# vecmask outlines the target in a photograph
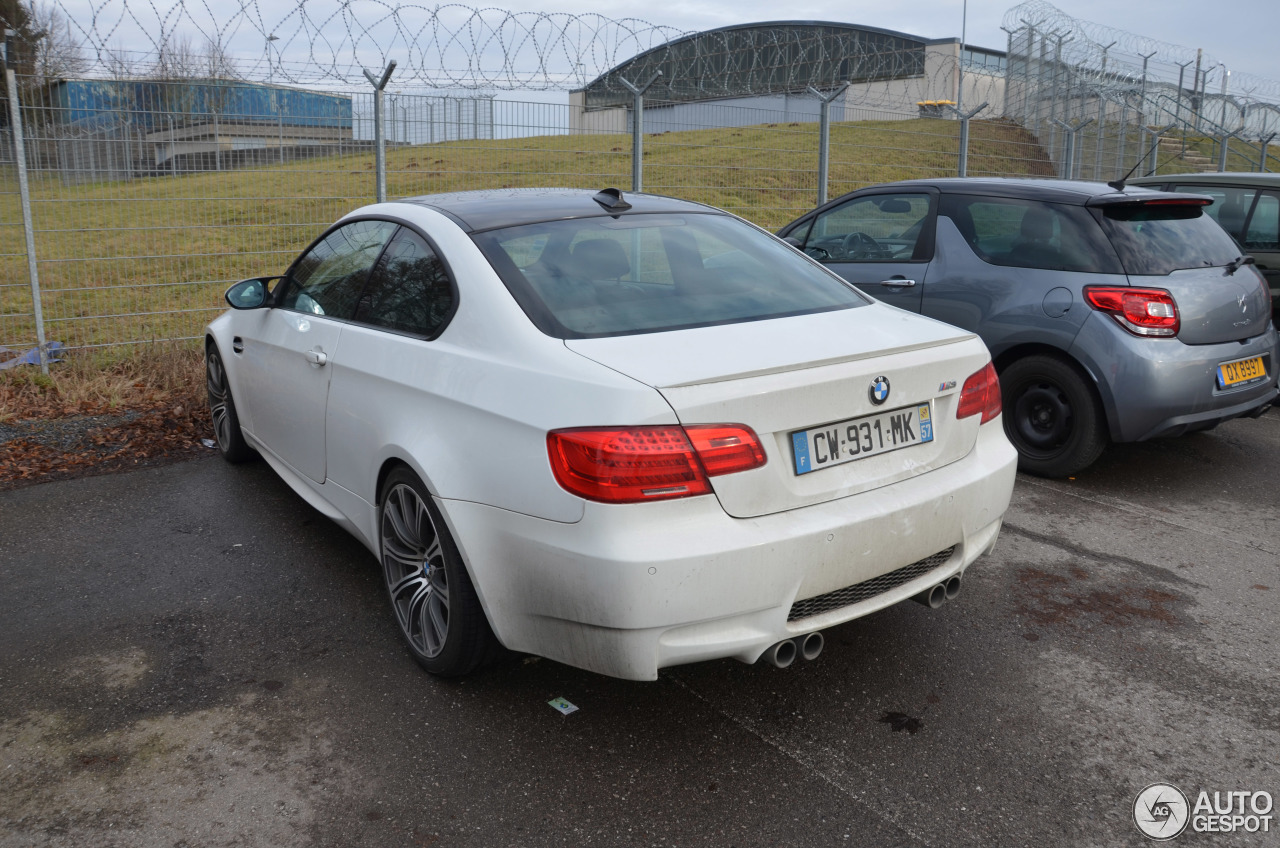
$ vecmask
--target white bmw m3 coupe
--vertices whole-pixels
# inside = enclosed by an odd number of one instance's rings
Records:
[[[547,188],[422,196],[359,208],[328,229],[280,276],[241,281],[226,293],[231,308],[206,328],[208,392],[220,453],[234,463],[260,454],[303,499],[358,537],[380,561],[395,621],[415,660],[436,675],[466,675],[503,646],[620,678],[654,680],[662,667],[718,658],[783,665],[819,654],[822,630],[913,597],[936,607],[957,594],[965,570],[995,543],[1011,495],[1017,458],[1001,427],[1001,394],[987,350],[971,333],[876,302],[773,235],[718,209],[659,196]]]

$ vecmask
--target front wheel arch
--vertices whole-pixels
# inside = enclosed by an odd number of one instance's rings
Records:
[[[211,336],[206,339],[205,354],[206,387],[208,402],[217,448],[225,460],[234,464],[243,463],[256,457],[256,452],[244,437],[231,387],[230,379],[225,360],[217,343]]]

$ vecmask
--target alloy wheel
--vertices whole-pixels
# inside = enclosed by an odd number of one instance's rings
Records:
[[[425,503],[417,491],[409,485],[400,482],[387,493],[381,520],[381,548],[384,576],[399,626],[413,650],[428,659],[439,656],[444,648],[449,629],[450,593],[441,540]]]

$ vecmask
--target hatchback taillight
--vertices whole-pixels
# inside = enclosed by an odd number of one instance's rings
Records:
[[[981,424],[985,424],[1001,414],[1002,400],[998,377],[992,363],[988,362],[984,368],[968,377],[963,385],[959,398],[956,415],[957,420],[981,414]]]
[[[766,455],[754,430],[741,424],[568,429],[549,432],[547,440],[549,456],[555,478],[564,489],[585,498],[608,503],[629,503],[685,497],[710,493],[709,477],[738,472],[765,465]]]
[[[1159,289],[1121,287],[1087,286],[1084,290],[1085,299],[1094,308],[1111,314],[1122,327],[1136,335],[1151,337],[1171,337],[1177,334],[1180,324],[1176,303],[1169,292]]]

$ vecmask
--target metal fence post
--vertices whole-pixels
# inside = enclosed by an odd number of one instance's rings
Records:
[[[1148,67],[1150,59],[1156,55],[1159,51],[1154,51],[1148,54],[1139,54],[1143,60],[1142,65],[1142,74],[1139,100],[1140,106],[1139,111],[1138,124],[1143,125],[1145,121],[1145,117],[1147,109],[1146,95]]]
[[[1158,153],[1159,139],[1167,132],[1176,128],[1177,124],[1170,124],[1158,130],[1152,130],[1143,126],[1143,131],[1151,134],[1151,144],[1146,157],[1148,165],[1143,176],[1153,176],[1158,168]]]
[[[1227,157],[1229,150],[1229,140],[1234,137],[1237,137],[1243,129],[1242,128],[1222,135],[1220,139],[1220,146],[1218,168],[1218,173],[1226,172],[1227,168]]]
[[[28,272],[33,304],[33,312],[41,370],[44,375],[49,374],[48,352],[45,334],[41,295],[35,249],[34,232],[23,132],[15,73],[6,63],[5,72],[7,90],[10,106],[10,122],[18,178]]]
[[[374,117],[375,165],[375,197],[377,202],[386,202],[386,171],[385,138],[382,118],[384,90],[397,63],[393,60],[388,63],[380,79],[366,69],[362,72],[374,87]]]
[[[1119,122],[1118,142],[1115,173],[1122,174],[1125,170],[1124,165],[1127,143],[1129,108],[1129,98],[1125,95],[1120,102],[1121,110]]]
[[[827,198],[829,171],[829,158],[830,104],[838,97],[843,94],[851,83],[845,82],[836,90],[828,95],[824,95],[812,86],[808,86],[808,91],[819,99],[820,103],[818,183],[817,205],[822,205],[826,203]]]
[[[1013,73],[1012,69],[1013,57],[1013,40],[1015,32],[1022,30],[1011,30],[1001,25],[1000,29],[1007,33],[1006,63],[1005,68],[1005,85],[1003,93],[1003,102],[1002,117],[1010,117],[1010,90],[1009,81]]]
[[[967,164],[970,133],[970,120],[989,106],[989,102],[983,102],[980,106],[967,113],[963,113],[957,107],[950,107],[960,119],[959,159],[958,163],[957,176],[962,178],[967,176]]]
[[[1064,131],[1066,135],[1064,154],[1062,162],[1062,179],[1072,179],[1076,177],[1077,153],[1076,138],[1079,132],[1092,123],[1094,119],[1086,119],[1081,122],[1077,122],[1074,126],[1061,121],[1056,122]]]
[[[1273,132],[1272,133],[1259,139],[1261,147],[1261,154],[1259,160],[1259,165],[1258,170],[1264,173],[1268,171],[1267,165],[1268,149],[1269,144],[1275,137],[1277,133]]]
[[[632,191],[638,192],[642,191],[643,164],[642,160],[643,148],[642,136],[643,128],[643,97],[648,88],[663,74],[660,69],[654,73],[646,83],[638,87],[622,77],[617,78],[629,90],[633,93],[633,134],[632,157]]]

